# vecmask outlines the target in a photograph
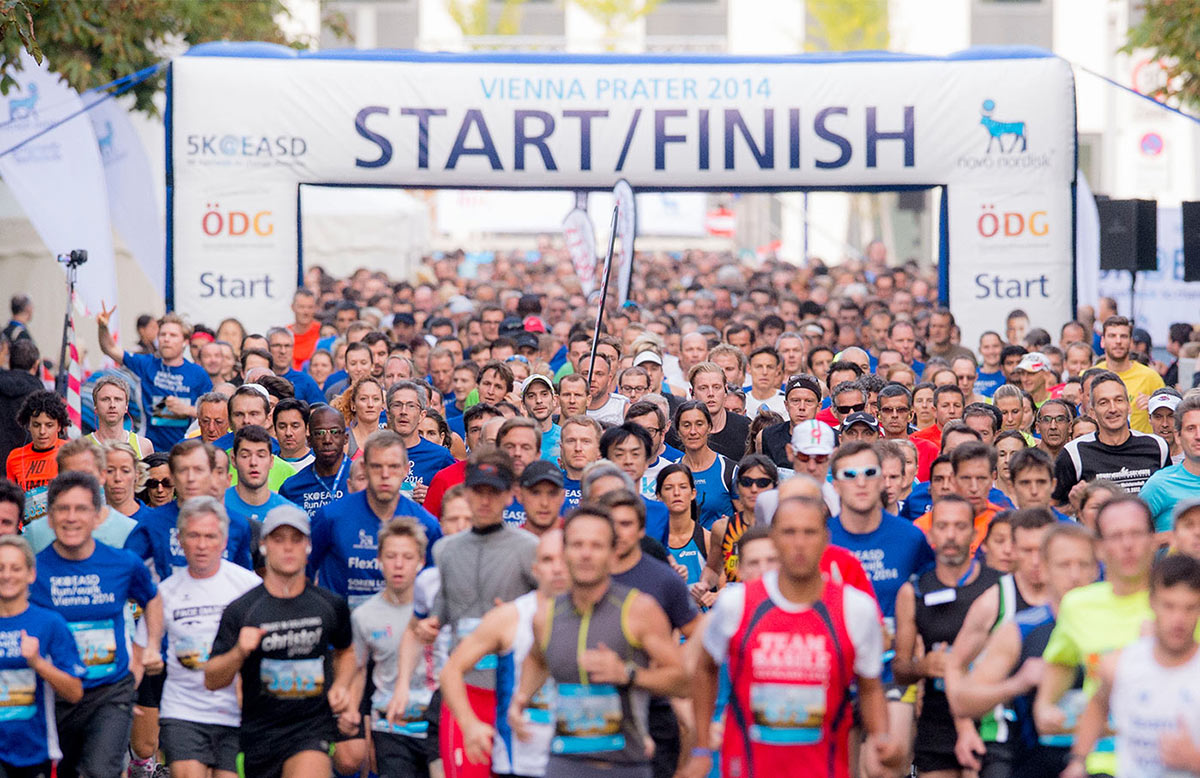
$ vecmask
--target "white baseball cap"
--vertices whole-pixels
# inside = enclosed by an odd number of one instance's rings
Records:
[[[638,352],[633,361],[633,365],[638,366],[647,362],[657,364],[661,366],[663,363],[662,358],[657,354],[652,351],[647,351]]]
[[[1174,412],[1183,399],[1176,393],[1160,389],[1151,395],[1148,404],[1148,413],[1152,414],[1157,410],[1161,408],[1167,408]]]
[[[1051,371],[1052,369],[1048,359],[1040,352],[1029,352],[1022,357],[1016,369],[1022,371],[1030,372]]]
[[[814,419],[802,422],[794,427],[791,441],[793,450],[797,453],[809,455],[831,455],[836,446],[836,434],[832,427],[823,422]]]

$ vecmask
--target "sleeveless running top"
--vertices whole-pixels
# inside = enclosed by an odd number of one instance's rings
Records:
[[[916,628],[928,651],[941,644],[951,646],[962,626],[971,604],[1000,579],[1001,573],[982,565],[974,580],[962,586],[947,586],[936,577],[935,570],[931,569],[920,576],[914,584]],[[957,736],[942,678],[925,679],[923,704],[917,722],[917,741],[924,752],[952,754]]]
[[[639,591],[613,582],[601,600],[588,611],[581,613],[576,609],[569,593],[557,596],[551,611],[543,647],[550,675],[557,687],[554,710],[555,730],[550,746],[551,757],[599,761],[614,764],[643,764],[648,762],[645,748],[649,694],[643,690],[590,683],[580,664],[582,652],[603,644],[614,651],[625,661],[632,661],[640,667],[648,667],[648,658],[641,645],[632,640],[627,614]]]
[[[721,772],[723,776],[826,778],[849,778],[848,740],[852,719],[850,688],[854,680],[855,650],[844,619],[843,585],[829,581],[825,584],[820,600],[804,611],[790,612],[776,606],[761,579],[745,584],[742,620],[731,639],[728,665],[731,687],[721,752]]]
[[[693,532],[688,541],[681,547],[669,547],[669,553],[676,563],[686,568],[688,572],[688,576],[685,582],[689,586],[700,581],[702,572],[705,566],[707,558],[707,547],[704,536],[704,530],[698,522],[693,522]]]
[[[1029,603],[1023,598],[1012,574],[1008,573],[1001,576],[998,582],[998,603],[997,616],[990,631],[994,631],[1005,623],[1013,620],[1016,615],[1030,608]],[[1005,743],[1009,742],[1012,735],[1010,723],[1017,721],[1018,715],[1011,705],[998,705],[980,718],[979,734],[982,742]]]
[[[127,431],[127,440],[125,441],[134,451],[139,459],[143,458],[143,453],[140,446],[139,438],[136,432],[131,431]],[[86,436],[88,439],[99,447],[103,447],[104,442],[98,439],[94,431]]]

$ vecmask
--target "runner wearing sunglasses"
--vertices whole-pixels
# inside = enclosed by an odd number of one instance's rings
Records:
[[[882,504],[883,483],[881,457],[871,444],[853,440],[838,447],[829,463],[834,479],[833,484],[840,498],[841,512],[829,520],[830,543],[848,550],[859,559],[872,582],[885,625],[885,658],[883,676],[888,707],[889,731],[903,743],[911,743],[917,687],[893,683],[889,661],[895,629],[895,610],[897,591],[911,576],[936,560],[922,532],[907,521],[884,511]]]

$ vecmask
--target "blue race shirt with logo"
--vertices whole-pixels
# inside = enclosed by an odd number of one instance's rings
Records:
[[[894,619],[896,596],[900,587],[914,574],[935,562],[935,556],[922,531],[911,523],[894,515],[884,512],[879,526],[872,532],[864,534],[851,533],[843,527],[839,515],[829,519],[830,542],[849,551],[859,560],[874,586],[876,597],[885,619]]]
[[[641,495],[646,510],[645,527],[645,535],[658,541],[667,546],[669,535],[669,511],[664,503]]]
[[[526,515],[525,510],[518,500],[514,497],[512,501],[504,510],[503,515],[503,519],[505,523],[516,528],[523,528],[526,522]]]
[[[410,463],[409,473],[405,480],[414,486],[423,485],[428,486],[437,472],[457,462],[447,448],[431,442],[422,437],[415,446],[408,449],[408,456]]]
[[[312,522],[312,548],[308,564],[309,575],[316,573],[319,585],[347,598],[353,608],[385,587],[377,556],[378,536],[381,523],[369,505],[366,490],[348,495],[319,509]],[[426,565],[432,565],[432,546],[442,535],[439,523],[427,510],[401,494],[393,517],[411,517],[422,526],[427,536]]]
[[[92,555],[82,560],[64,560],[52,544],[36,556],[37,578],[30,590],[30,602],[54,610],[66,619],[85,671],[82,677],[85,690],[110,684],[122,679],[129,673],[128,648],[130,636],[126,634],[126,602],[131,599],[143,607],[156,596],[157,590],[149,570],[141,560],[131,553],[96,542]]]
[[[318,475],[314,463],[309,465],[284,481],[279,490],[279,496],[299,506],[312,517],[321,508],[349,494],[348,481],[351,465],[350,457],[344,456],[337,472],[331,476],[325,477]]]
[[[978,371],[975,384],[975,391],[979,394],[986,397],[992,397],[997,388],[1007,382],[1003,373],[999,371],[995,372],[990,372]]]
[[[159,507],[139,512],[139,522],[126,539],[124,548],[143,560],[152,560],[159,580],[166,580],[175,570],[187,568],[187,562],[178,540],[177,522],[179,511],[178,502],[172,501]],[[251,535],[249,523],[244,517],[230,515],[228,538],[222,557],[247,569],[253,569],[251,553]]]
[[[732,502],[732,478],[733,464],[719,453],[712,464],[704,470],[693,472],[700,523],[704,529],[710,529],[716,520],[733,516],[735,511]]]
[[[22,613],[8,617],[0,617],[0,691],[0,753],[4,762],[19,767],[26,767],[61,758],[56,736],[52,737],[48,727],[54,716],[54,696],[49,684],[34,671],[20,653],[21,631],[38,640],[40,655],[48,659],[59,670],[77,678],[83,678],[87,672],[80,659],[75,640],[64,617],[53,610],[31,604]]]
[[[577,507],[581,501],[581,496],[582,492],[580,480],[568,478],[564,472],[564,486],[565,498],[560,514],[565,516],[569,511]]]
[[[199,365],[185,361],[181,365],[173,367],[166,366],[159,356],[124,352],[122,359],[124,366],[137,376],[141,385],[141,398],[144,417],[147,421],[146,434],[156,451],[167,452],[176,443],[183,439],[191,422],[190,417],[174,418],[166,409],[165,398],[171,396],[181,397],[194,406],[201,395],[213,389],[210,378]]]

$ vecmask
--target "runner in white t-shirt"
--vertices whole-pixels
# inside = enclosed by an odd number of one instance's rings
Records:
[[[232,778],[236,775],[241,715],[237,691],[233,684],[212,692],[205,688],[203,666],[207,659],[226,605],[262,582],[256,574],[222,558],[228,535],[228,517],[221,502],[211,497],[197,497],[184,501],[178,517],[178,539],[188,566],[177,570],[158,587],[163,599],[165,633],[167,639],[166,676],[160,706],[160,742],[173,775],[206,775],[210,769],[213,778]]]

